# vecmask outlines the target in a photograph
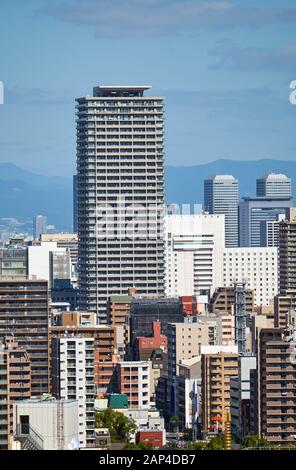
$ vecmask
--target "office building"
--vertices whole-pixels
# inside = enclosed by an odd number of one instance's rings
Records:
[[[26,279],[28,274],[27,267],[27,252],[26,248],[22,247],[18,248],[11,246],[11,247],[0,249],[0,279]]]
[[[133,299],[131,306],[130,329],[131,345],[133,345],[137,337],[151,337],[153,333],[153,321],[159,321],[161,325],[161,333],[166,336],[168,332],[168,323],[175,322],[182,323],[184,319],[182,303],[179,299],[173,298],[163,299]]]
[[[239,191],[239,182],[231,175],[217,175],[204,181],[204,209],[211,214],[225,214],[225,247],[234,247],[238,246],[238,213]]]
[[[203,346],[201,350],[202,405],[202,429],[205,437],[209,433],[215,433],[225,430],[226,411],[230,409],[230,379],[238,375],[238,353],[237,346]]]
[[[276,197],[291,198],[292,196],[292,183],[291,179],[284,174],[276,173],[269,173],[264,177],[256,179],[256,196],[261,197],[278,198]]]
[[[27,351],[31,362],[31,390],[32,396],[38,396],[48,392],[49,382],[49,365],[48,342],[49,310],[48,287],[47,281],[23,280],[0,280],[0,339],[3,339],[9,335],[13,335],[14,339],[20,348]]]
[[[129,288],[135,287],[139,295],[158,295],[164,293],[163,276],[164,271],[163,230],[164,179],[164,135],[163,98],[143,95],[150,86],[98,86],[94,88],[93,95],[77,99],[77,201],[79,250],[80,308],[96,311],[100,322],[106,322],[106,301],[112,295],[126,295]]]
[[[165,288],[167,296],[186,296],[196,294],[201,290],[212,291],[217,287],[222,285],[223,275],[223,251],[225,247],[224,226],[225,215],[196,214],[198,215],[168,215],[165,219]]]
[[[226,248],[224,251],[223,274],[223,287],[231,286],[235,282],[246,282],[246,287],[254,291],[254,304],[258,306],[261,305],[268,305],[278,293],[278,253],[276,247],[251,247],[247,248]]]
[[[260,231],[260,235],[261,239],[260,244],[263,248],[265,246],[268,247],[278,247],[279,245],[279,222],[283,220],[285,220],[286,216],[285,214],[281,214],[277,216],[277,220],[269,220],[261,222]]]
[[[46,216],[38,215],[33,218],[33,236],[34,240],[39,240],[41,234],[45,234],[47,231],[47,218]]]
[[[78,450],[80,446],[79,441],[78,415],[79,413],[77,400],[55,400],[48,396],[38,399],[28,399],[14,404],[14,411],[13,423],[14,439],[21,444],[21,450]]]
[[[293,202],[292,198],[286,197],[281,197],[244,197],[242,201],[239,204],[239,245],[242,247],[257,247],[261,246],[261,242],[262,236],[261,232],[264,221],[277,221],[279,216],[285,213],[289,208],[293,207]]]
[[[78,405],[79,441],[81,447],[91,447],[94,442],[94,405],[95,395],[94,372],[94,338],[72,337],[61,337],[59,338],[53,338],[51,344],[52,349],[51,364],[52,393],[56,398],[66,400],[78,400]]]

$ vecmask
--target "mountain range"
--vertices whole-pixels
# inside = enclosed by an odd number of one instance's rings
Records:
[[[72,222],[72,177],[55,177],[36,174],[10,163],[0,163],[0,219],[13,218],[27,226],[31,226],[32,218],[38,214],[47,215],[48,223],[56,226],[57,230],[71,230]],[[296,180],[296,161],[281,161],[268,159],[253,161],[236,161],[224,159],[193,166],[166,166],[166,199],[168,203],[188,204],[203,203],[203,180],[215,174],[231,174],[239,180],[240,186],[240,197],[255,195],[256,187],[256,178],[271,172],[282,172],[292,178],[294,185]]]

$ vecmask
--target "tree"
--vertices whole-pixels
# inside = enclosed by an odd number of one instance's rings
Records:
[[[261,437],[258,435],[246,435],[243,440],[241,447],[244,448],[250,448],[267,447],[271,448],[271,445],[266,439]]]
[[[206,450],[224,450],[224,434],[222,433],[220,434],[219,434],[210,440],[206,445],[205,451]]]
[[[154,446],[151,443],[147,442],[144,442],[136,444],[132,443],[127,444],[124,448],[124,450],[145,450],[143,451],[150,450],[154,450]]]
[[[207,443],[203,441],[196,441],[198,442],[188,443],[186,446],[186,450],[198,450],[196,451],[202,450],[206,450],[207,446]]]
[[[95,418],[95,423],[97,428],[108,428],[109,432],[110,432],[111,442],[121,442],[123,441],[128,443],[130,439],[130,436],[136,432],[137,428],[135,421],[132,419],[127,417],[122,413],[114,410],[108,407],[106,410],[102,412],[96,413]]]

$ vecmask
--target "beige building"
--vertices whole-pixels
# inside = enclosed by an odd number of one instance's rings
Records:
[[[201,417],[203,434],[211,432],[225,431],[225,420],[226,412],[230,407],[230,379],[238,375],[238,351],[237,346],[206,346],[201,348],[201,366],[202,410]]]

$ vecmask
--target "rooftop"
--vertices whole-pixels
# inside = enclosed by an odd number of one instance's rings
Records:
[[[139,97],[143,96],[144,91],[148,90],[152,87],[150,85],[140,86],[130,85],[132,86],[118,85],[113,86],[107,85],[101,85],[93,88],[93,93],[95,97],[133,97]]]

